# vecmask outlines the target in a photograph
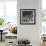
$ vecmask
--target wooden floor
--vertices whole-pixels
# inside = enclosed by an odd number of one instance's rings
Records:
[[[1,42],[0,40],[0,46],[5,46],[5,41],[3,41]],[[33,44],[31,45],[33,46],[46,46],[46,43],[41,45]]]
[[[5,42],[3,41],[4,42],[0,42],[0,46],[5,46]]]

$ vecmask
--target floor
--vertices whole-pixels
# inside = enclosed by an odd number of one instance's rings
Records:
[[[36,44],[32,44],[32,46],[46,46],[46,43],[41,45]],[[5,46],[5,42],[3,41],[4,42],[0,42],[0,46]]]
[[[3,41],[4,42],[0,42],[0,46],[5,46],[5,42]]]
[[[5,46],[5,42],[0,42],[0,46]],[[41,46],[41,45],[33,44],[31,45],[34,46]],[[42,45],[43,46],[46,46],[46,45]]]

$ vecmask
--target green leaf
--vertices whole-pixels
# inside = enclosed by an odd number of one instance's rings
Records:
[[[5,22],[4,19],[0,18],[0,26],[3,26],[4,22]]]

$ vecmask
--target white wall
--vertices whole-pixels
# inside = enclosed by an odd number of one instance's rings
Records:
[[[31,43],[40,43],[40,39],[41,29],[41,11],[42,7],[41,3],[42,5],[42,0],[18,0],[17,5],[18,10],[17,14],[18,18],[17,16],[18,22],[17,21],[18,25],[17,23],[18,27],[18,39],[24,39],[22,38],[26,39],[29,39]],[[20,22],[20,9],[36,9],[36,24],[34,25],[21,25]]]

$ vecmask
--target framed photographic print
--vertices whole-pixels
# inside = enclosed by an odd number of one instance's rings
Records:
[[[24,25],[29,24],[36,24],[36,9],[20,9],[20,24],[26,24]]]

